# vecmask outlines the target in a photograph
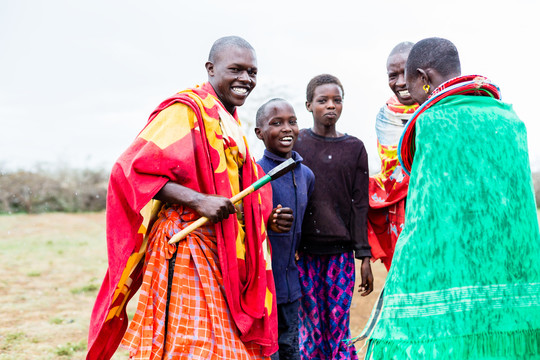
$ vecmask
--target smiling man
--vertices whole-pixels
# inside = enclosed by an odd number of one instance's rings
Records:
[[[235,107],[243,105],[248,96],[256,85],[257,75],[257,65],[255,52],[251,45],[241,38],[233,37],[227,37],[216,41],[210,52],[208,61],[206,67],[209,77],[209,82],[218,97],[229,113],[234,114]]]
[[[87,359],[110,359],[121,341],[133,359],[264,359],[277,350],[276,298],[265,229],[271,210],[272,198],[268,186],[244,198],[238,212],[229,199],[264,175],[251,156],[238,120],[236,107],[241,106],[256,85],[257,65],[255,52],[251,45],[242,38],[231,36],[218,39],[212,47],[206,67],[209,82],[183,91],[162,102],[152,114],[146,126],[118,160],[112,170],[107,201],[107,232],[109,268],[96,302],[91,321]],[[169,238],[203,215],[212,220],[176,244],[168,244]],[[137,310],[128,328],[125,305],[137,290],[141,286]]]
[[[418,106],[409,93],[405,80],[405,66],[410,50],[414,44],[410,42],[402,42],[394,47],[388,57],[387,66],[388,84],[394,94],[381,109],[376,118],[376,128],[378,152],[381,160],[381,172],[370,178],[369,192],[368,237],[372,250],[373,260],[381,259],[388,271],[390,267],[396,242],[403,227],[404,223],[405,204],[409,178],[402,170],[397,157],[397,146],[405,125]]]

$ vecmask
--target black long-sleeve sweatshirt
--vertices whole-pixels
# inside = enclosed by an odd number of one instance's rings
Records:
[[[367,231],[367,215],[369,204],[369,177],[367,152],[362,141],[353,136],[347,135],[337,138],[328,138],[317,135],[310,129],[302,129],[296,142],[294,148],[304,159],[304,163],[315,173],[315,186],[314,191],[308,203],[303,222],[300,250],[314,254],[337,254],[353,250],[357,259],[371,256],[371,250],[368,242]]]

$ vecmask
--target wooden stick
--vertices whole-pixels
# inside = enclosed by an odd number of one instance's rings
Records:
[[[210,220],[203,216],[192,223],[177,233],[169,240],[169,244],[173,244],[183,239],[190,233],[196,229],[200,227]],[[234,204],[238,202],[251,193],[256,190],[252,184],[251,186],[245,189],[231,198],[230,200]]]
[[[290,158],[268,172],[269,173],[245,189],[231,198],[230,199],[233,204],[238,202],[251,193],[269,182],[278,178],[290,171],[296,166],[296,162],[291,158]],[[209,219],[203,216],[195,221],[194,222],[171,237],[168,243],[171,244],[175,243],[183,239],[194,230],[205,224]]]

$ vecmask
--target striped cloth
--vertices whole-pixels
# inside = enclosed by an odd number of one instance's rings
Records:
[[[358,359],[354,345],[348,345],[343,340],[350,338],[350,330],[349,326],[350,310],[354,288],[355,278],[354,252],[347,252],[342,254],[332,255],[314,255],[306,253],[302,253],[299,258],[298,265],[303,296],[301,302],[299,313],[300,317],[299,331],[300,335],[300,352],[302,360],[354,360]]]
[[[196,230],[178,244],[178,249],[175,253],[176,245],[169,245],[167,240],[199,217],[190,210],[179,205],[162,209],[150,235],[149,249],[145,266],[144,278],[140,293],[138,308],[121,344],[125,348],[129,349],[132,359],[241,359],[263,359],[260,346],[253,343],[243,343],[229,311],[223,291],[223,279],[220,271],[215,234],[212,225],[207,225]],[[170,298],[169,315],[166,330],[165,325],[167,302],[168,259],[176,255]]]

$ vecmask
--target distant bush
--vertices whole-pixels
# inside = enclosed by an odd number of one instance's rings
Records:
[[[0,213],[32,213],[55,212],[76,212],[99,211],[105,209],[108,178],[108,173],[102,170],[78,169],[65,168],[52,170],[38,169],[34,171],[23,170],[9,171],[0,171]]]
[[[34,171],[21,170],[11,171],[0,171],[0,214],[13,213],[73,212],[101,211],[105,209],[109,173],[103,170],[65,168],[52,170],[46,170],[39,168]],[[536,206],[540,209],[540,172],[532,173],[536,200]]]

